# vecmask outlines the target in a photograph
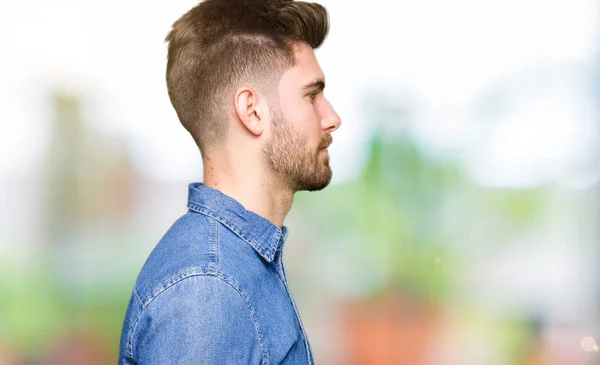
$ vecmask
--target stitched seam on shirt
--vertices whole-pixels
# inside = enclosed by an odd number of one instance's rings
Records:
[[[216,268],[217,272],[218,272],[220,268],[219,257],[219,250],[220,246],[219,237],[219,222],[215,221],[215,237],[214,248],[215,256]]]
[[[158,293],[149,299],[145,306],[143,306],[132,327],[132,330],[127,341],[129,342],[137,327],[140,318],[150,303],[164,291],[174,285],[188,278],[196,276],[214,276],[228,284],[235,289],[245,302],[247,306],[255,329],[255,333],[260,343],[263,354],[264,365],[269,365],[270,362],[268,352],[257,320],[255,314],[255,312],[248,298],[241,290],[237,284],[238,283],[224,274],[225,273],[219,272],[214,273],[199,271],[201,272],[190,273],[173,282]],[[133,354],[132,343],[128,343],[128,350],[131,350],[131,357],[133,360]]]
[[[136,318],[128,335],[127,346],[126,345],[127,350],[126,350],[129,357],[134,363],[138,362],[134,360],[133,347],[133,337],[135,334],[137,329],[138,323],[141,317],[144,312],[144,308],[142,304],[140,312]]]
[[[214,275],[217,273],[210,271],[206,271],[199,269],[193,269],[191,270],[187,270],[180,274],[176,276],[172,277],[157,291],[152,293],[148,299],[143,303],[142,309],[146,309],[153,300],[157,297],[163,292],[172,286],[185,279],[192,276],[201,275]]]
[[[240,295],[244,300],[249,309],[250,316],[255,328],[255,332],[257,336],[263,352],[264,365],[269,365],[270,362],[268,352],[265,344],[263,338],[258,321],[255,315],[255,312],[252,306],[248,297],[244,294],[236,281],[228,276],[221,272],[217,272],[217,276],[234,288]]]
[[[133,291],[134,296],[138,301],[141,307],[142,305],[143,307],[143,302],[136,289],[135,287]]]
[[[304,338],[305,346],[307,353],[307,358],[310,364],[311,362],[312,364],[311,353],[309,346],[308,336],[302,323],[300,316],[299,311],[294,301],[291,293],[291,289],[289,287],[289,282],[286,286],[285,279],[285,275],[282,256],[280,258],[276,264],[281,270],[281,275],[278,271],[277,275],[280,281],[284,287],[291,303],[295,313],[294,313],[299,325],[301,331]],[[280,251],[280,256],[282,253]]]

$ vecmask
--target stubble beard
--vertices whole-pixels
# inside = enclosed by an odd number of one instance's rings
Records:
[[[276,176],[280,176],[288,187],[294,191],[316,191],[324,189],[330,183],[332,176],[332,171],[329,164],[329,156],[320,156],[320,150],[313,150],[307,148],[308,143],[307,138],[296,132],[292,125],[286,122],[280,112],[276,111],[273,115],[272,132],[272,136],[263,149],[263,153],[267,162],[269,167]]]

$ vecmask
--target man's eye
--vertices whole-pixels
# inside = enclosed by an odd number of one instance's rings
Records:
[[[313,101],[314,101],[316,97],[318,94],[318,92],[312,92],[308,94],[308,95],[312,102]]]

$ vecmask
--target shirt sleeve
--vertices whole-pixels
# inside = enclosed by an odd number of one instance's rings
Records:
[[[211,275],[199,275],[186,278],[167,288],[149,303],[141,315],[135,330],[133,356],[139,365],[168,364],[260,364],[263,356],[261,346],[249,308],[241,294],[225,280]]]

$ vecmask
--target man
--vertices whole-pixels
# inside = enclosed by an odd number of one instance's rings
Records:
[[[195,140],[203,157],[204,181],[189,184],[188,211],[174,223],[149,256],[138,277],[127,311],[121,339],[120,364],[313,364],[310,344],[289,289],[283,263],[283,248],[288,233],[283,221],[291,207],[295,191],[319,191],[329,184],[332,175],[327,148],[332,142],[331,133],[340,126],[340,119],[324,95],[325,78],[312,50],[322,45],[329,28],[326,10],[318,4],[283,0],[205,0],[177,20],[168,36],[167,85],[171,101],[181,122]]]

